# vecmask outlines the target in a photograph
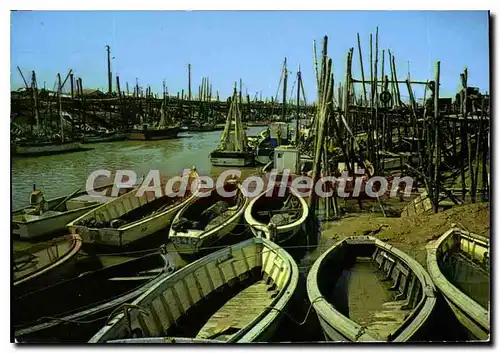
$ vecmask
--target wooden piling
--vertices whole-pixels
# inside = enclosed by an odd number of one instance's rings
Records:
[[[435,70],[435,77],[434,100],[434,112],[435,138],[434,142],[435,146],[434,148],[435,152],[434,168],[435,166],[434,175],[434,182],[435,186],[434,188],[433,205],[434,213],[438,212],[439,205],[439,201],[440,169],[441,160],[440,141],[440,136],[439,132],[440,126],[439,101],[440,70],[440,61],[437,60]]]
[[[107,57],[107,61],[108,79],[108,94],[111,95],[112,93],[112,80],[111,65],[110,50],[110,46],[108,45],[106,45]]]
[[[192,97],[191,94],[191,64],[188,64],[188,99],[190,102]]]
[[[365,83],[364,69],[363,62],[361,46],[359,33],[357,33],[358,50],[359,54],[360,64],[362,81],[363,94],[363,98],[366,105],[367,99],[367,93]]]

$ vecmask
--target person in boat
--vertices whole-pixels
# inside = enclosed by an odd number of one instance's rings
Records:
[[[31,213],[37,215],[41,215],[45,212],[48,211],[48,204],[41,190],[37,190],[35,185],[33,185],[33,190],[30,196],[30,203],[33,209],[33,211],[29,213]]]
[[[196,166],[192,166],[189,174],[189,179],[196,179],[198,177],[197,170]]]

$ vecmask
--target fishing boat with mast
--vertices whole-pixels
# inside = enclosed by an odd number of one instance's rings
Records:
[[[165,100],[163,100],[160,110],[160,119],[157,124],[153,123],[149,123],[145,121],[141,118],[141,124],[134,127],[128,134],[127,138],[130,140],[147,140],[145,141],[156,140],[171,139],[176,138],[181,131],[181,125],[174,122],[167,110]]]
[[[39,105],[38,91],[35,72],[32,73],[32,84],[30,88],[26,83],[26,90],[32,93],[32,100],[34,108],[34,117],[36,124],[29,139],[23,138],[11,142],[11,153],[15,156],[35,156],[59,154],[85,150],[86,148],[82,147],[81,143],[70,138],[65,133],[65,125],[68,125],[68,120],[72,120],[70,114],[63,111],[61,98],[62,94],[62,88],[71,73],[71,69],[65,81],[61,84],[61,76],[57,73],[57,84],[58,88],[56,94],[49,97],[49,99],[56,97],[58,100],[59,132],[56,134],[50,133],[50,126],[51,122],[46,120],[53,118],[50,116],[42,118]],[[51,100],[48,104],[52,104]]]
[[[254,156],[253,152],[249,147],[245,131],[241,119],[240,104],[235,87],[234,90],[229,110],[225,127],[220,140],[219,146],[210,155],[210,161],[213,166],[229,166],[244,167],[253,164],[254,160]]]
[[[286,95],[288,72],[285,59],[283,65],[282,75],[278,87],[278,91],[283,80],[283,100],[281,116],[277,118],[282,120],[270,123],[267,129],[262,132],[259,136],[261,137],[255,147],[255,161],[263,165],[266,165],[273,161],[275,150],[278,146],[288,146],[292,144],[292,130],[290,124],[288,123],[289,119],[287,108],[287,99]],[[297,110],[295,134],[295,141],[294,143],[297,147],[299,140],[299,126],[300,116],[299,112],[300,92],[304,93],[301,76],[300,67],[297,76],[297,101],[296,106]]]

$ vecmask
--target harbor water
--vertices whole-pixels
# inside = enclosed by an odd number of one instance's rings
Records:
[[[80,187],[85,185],[87,179],[92,172],[101,169],[106,169],[112,172],[117,169],[132,170],[137,174],[138,178],[152,170],[159,170],[161,175],[180,175],[185,168],[196,167],[200,175],[218,176],[223,171],[228,168],[211,166],[208,156],[218,145],[222,131],[213,131],[209,132],[183,132],[175,139],[152,141],[128,141],[88,144],[84,146],[92,149],[84,151],[58,155],[35,157],[12,158],[12,207],[16,209],[27,205],[34,184],[43,191],[47,199],[53,198],[70,194]],[[246,136],[255,136],[266,127],[248,127]],[[256,172],[260,168],[245,168],[242,172],[242,177]]]

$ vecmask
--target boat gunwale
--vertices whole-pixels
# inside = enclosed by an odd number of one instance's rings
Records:
[[[168,213],[176,212],[186,204],[190,200],[194,197],[194,193],[188,196],[180,199],[168,207],[163,211],[154,215],[131,222],[119,228],[105,227],[100,227],[100,228],[78,225],[75,223],[85,218],[90,214],[95,213],[110,206],[108,204],[121,202],[125,196],[130,196],[134,191],[138,191],[141,186],[134,188],[128,192],[93,209],[81,216],[66,225],[68,229],[74,228],[74,231],[78,233],[78,228],[84,228],[89,231],[100,232],[105,230],[113,233],[117,236],[124,232],[137,227],[143,224],[164,216]],[[147,204],[147,203],[132,209],[135,210]],[[170,197],[168,194],[161,197]],[[147,202],[149,203],[155,200]]]
[[[65,241],[68,240],[72,240],[71,246],[65,253],[58,257],[56,261],[50,262],[30,274],[23,276],[14,281],[13,285],[14,287],[26,282],[31,279],[41,276],[49,271],[58,267],[76,255],[80,250],[82,246],[82,240],[80,236],[76,234],[71,234],[63,237]],[[42,251],[47,248],[39,250]],[[55,238],[58,239],[63,240],[60,238]],[[48,247],[53,246],[52,244]]]
[[[287,184],[286,188],[289,189],[292,194],[298,198],[301,204],[302,208],[302,214],[300,218],[293,222],[283,225],[276,226],[278,232],[285,232],[293,229],[300,226],[304,223],[307,218],[309,214],[309,208],[304,198],[299,195],[297,190]],[[264,231],[267,236],[268,230],[268,226],[263,223],[258,221],[253,217],[252,212],[253,207],[258,200],[265,195],[268,191],[277,187],[277,185],[272,185],[267,189],[257,196],[251,200],[244,214],[245,220],[250,226],[256,229]]]
[[[349,244],[353,245],[367,243],[371,244],[384,250],[395,256],[408,267],[421,283],[422,289],[422,298],[419,302],[412,310],[412,314],[407,317],[393,332],[399,333],[393,337],[391,333],[389,342],[399,342],[408,340],[414,332],[424,324],[431,314],[435,306],[437,299],[435,294],[436,290],[430,276],[418,262],[397,248],[374,237],[370,236],[348,236],[336,243],[322,254],[318,258],[312,266],[307,277],[306,286],[309,299],[318,315],[326,323],[349,340],[354,341],[381,341],[372,336],[360,325],[339,312],[332,304],[325,299],[319,289],[317,280],[319,272],[324,260],[336,249],[345,244]],[[333,321],[337,323],[334,327],[331,323]]]
[[[58,217],[65,215],[69,215],[73,213],[79,212],[86,209],[94,209],[99,207],[105,204],[100,204],[97,200],[97,204],[93,204],[70,210],[62,211],[55,211],[59,213],[27,221],[16,220],[12,219],[12,223],[23,225],[28,225],[53,218]],[[12,211],[12,216],[23,215],[23,211],[32,207],[28,206],[25,206],[16,210]],[[79,192],[72,197],[65,202],[67,202],[83,195],[88,194],[88,190],[84,190]],[[96,191],[101,191],[106,188],[112,187],[115,184],[111,183],[92,189]],[[68,195],[47,200],[47,205],[51,202],[63,201]],[[130,190],[124,194],[127,194]]]
[[[225,341],[206,339],[194,338],[178,337],[162,336],[164,337],[132,338],[124,339],[120,339],[108,341],[105,343],[112,344],[178,344],[223,344],[227,343]]]
[[[259,314],[260,322],[265,320],[265,324],[255,325],[254,320],[246,326],[240,330],[242,335],[236,335],[223,343],[236,342],[250,342],[261,334],[265,329],[271,325],[281,312],[289,301],[295,291],[299,279],[298,266],[288,252],[271,241],[264,238],[260,238],[254,237],[216,251],[195,261],[188,264],[181,269],[167,276],[150,288],[144,293],[133,301],[131,305],[139,305],[143,301],[154,295],[156,291],[164,292],[163,287],[165,282],[170,281],[176,283],[188,274],[194,273],[198,269],[234,251],[240,250],[249,246],[262,246],[262,250],[257,252],[261,257],[264,250],[272,251],[276,253],[284,260],[289,267],[290,271],[287,281],[280,293],[275,299],[280,304],[273,307],[281,310],[274,310],[269,306]],[[102,339],[113,327],[114,325],[123,324],[124,317],[124,313],[122,312],[109,319],[107,325],[104,325],[87,343],[106,343]]]
[[[143,284],[126,292],[121,295],[116,297],[110,301],[109,298],[96,303],[92,303],[81,308],[74,309],[58,315],[42,323],[34,325],[26,324],[20,329],[15,331],[15,336],[21,336],[29,334],[56,326],[60,325],[66,321],[78,319],[82,319],[86,317],[94,315],[102,311],[129,301],[131,299],[136,298],[142,292],[146,291],[162,278],[162,276],[169,275],[161,272]],[[119,266],[124,264],[122,262],[117,264],[105,267],[97,271],[109,270],[111,267],[116,268]],[[156,255],[157,254],[149,254],[144,257]],[[131,262],[137,259],[133,259],[125,262]]]
[[[427,267],[430,275],[436,287],[440,290],[443,295],[455,305],[465,314],[474,321],[485,329],[490,333],[490,323],[489,310],[483,307],[473,299],[459,289],[447,279],[440,269],[437,259],[437,253],[443,243],[451,236],[456,235],[470,239],[486,242],[489,252],[489,239],[464,230],[459,228],[453,227],[441,235],[438,239],[427,245]]]

